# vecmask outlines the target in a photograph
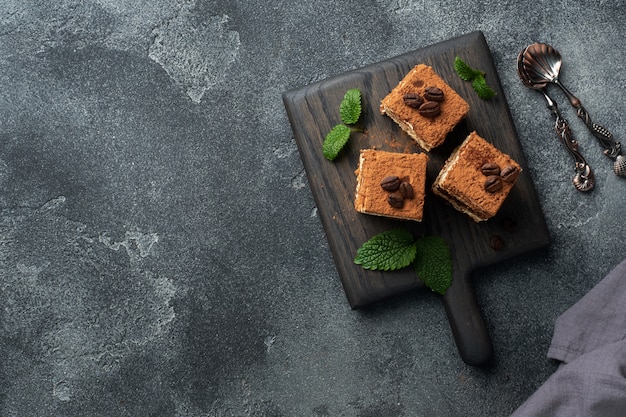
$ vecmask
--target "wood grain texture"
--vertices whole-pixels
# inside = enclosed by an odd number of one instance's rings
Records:
[[[425,287],[411,268],[390,272],[368,271],[353,263],[357,249],[372,236],[383,231],[399,227],[407,229],[417,238],[428,234],[443,237],[452,249],[454,272],[452,286],[442,298],[458,349],[464,361],[473,365],[485,364],[492,355],[492,344],[471,284],[471,273],[478,267],[502,261],[549,244],[550,239],[540,206],[487,43],[482,32],[474,32],[283,93],[283,100],[307,176],[340,278],[351,308],[359,308],[389,297]],[[380,114],[379,103],[413,66],[420,63],[431,65],[440,76],[470,104],[470,113],[448,136],[444,145],[428,153],[430,158],[427,173],[427,190],[451,152],[473,130],[520,163],[524,170],[497,216],[487,222],[475,223],[428,190],[426,197],[423,223],[395,220],[360,214],[355,211],[353,204],[356,182],[354,171],[358,166],[359,149],[370,148],[401,152],[421,152],[417,145],[389,118]],[[336,123],[340,123],[339,105],[346,91],[351,88],[359,88],[363,94],[363,111],[361,123],[366,130],[365,134],[353,134],[348,145],[334,162],[326,161],[321,152],[324,137]],[[453,70],[453,60],[458,55],[471,66],[486,71],[488,82],[498,94],[489,101],[480,100],[467,82],[460,79]],[[489,243],[494,236],[499,236],[505,242],[502,250],[494,250]]]

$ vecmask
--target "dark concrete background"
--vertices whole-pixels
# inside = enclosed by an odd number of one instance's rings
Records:
[[[0,416],[277,416],[504,416],[512,413],[557,367],[545,357],[555,319],[624,258],[626,180],[615,178],[600,150],[560,94],[555,94],[598,178],[597,190],[587,196],[573,191],[571,160],[554,137],[551,118],[539,95],[521,86],[514,68],[518,51],[537,40],[554,44],[564,56],[563,80],[580,98],[597,121],[623,140],[626,88],[626,2],[561,0],[526,2],[507,0],[480,2],[384,0],[356,1],[77,0],[39,1],[0,0]],[[439,298],[427,291],[408,294],[361,311],[352,311],[344,298],[281,99],[281,92],[475,30],[483,31],[491,48],[554,242],[547,250],[475,272],[475,286],[495,347],[494,364],[485,368],[471,368],[460,360]]]

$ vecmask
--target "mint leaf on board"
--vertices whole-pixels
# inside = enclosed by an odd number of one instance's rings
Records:
[[[487,84],[485,77],[486,75],[484,71],[473,69],[458,56],[456,56],[453,64],[455,71],[460,78],[464,80],[472,83],[472,87],[481,99],[487,100],[495,96],[496,92]]]
[[[350,135],[353,130],[358,131],[361,129],[346,126],[356,124],[360,117],[362,109],[361,100],[361,91],[357,88],[347,90],[340,104],[339,113],[343,123],[334,126],[326,136],[323,145],[323,154],[328,160],[332,161],[337,157],[339,153],[348,142]]]
[[[415,258],[416,254],[416,247],[415,242],[412,236],[408,231],[400,229],[394,229],[377,234],[366,242],[357,250],[357,255],[353,263],[363,266],[363,268],[373,270],[384,270],[384,271],[401,269],[411,264]]]
[[[462,79],[470,82],[474,80],[477,76],[481,75],[485,76],[483,72],[473,69],[458,56],[456,56],[454,62],[454,68],[458,76]]]
[[[340,112],[341,120],[346,124],[355,124],[360,117],[362,109],[361,102],[361,93],[358,88],[354,88],[348,90],[345,94],[343,99],[340,105]]]
[[[326,136],[322,148],[324,157],[331,161],[333,161],[346,144],[348,141],[351,132],[350,128],[343,124],[340,124],[333,127],[330,132]]]
[[[472,86],[480,98],[484,100],[488,100],[496,95],[496,93],[487,83],[483,76],[477,76],[472,82]]]
[[[444,295],[451,284],[453,267],[450,250],[444,239],[432,236],[426,236],[416,241],[416,245],[417,255],[414,263],[414,267],[417,274],[427,286],[437,293]]]
[[[433,236],[422,237],[416,241],[408,231],[400,229],[393,229],[376,235],[366,242],[358,249],[354,263],[360,265],[365,269],[386,271],[400,269],[413,263],[414,270],[420,279],[432,290],[444,296],[452,281],[453,267],[450,249],[444,239]]]

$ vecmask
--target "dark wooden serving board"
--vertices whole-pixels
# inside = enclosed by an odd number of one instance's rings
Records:
[[[485,363],[492,355],[492,344],[471,284],[470,274],[477,267],[503,261],[519,254],[546,246],[550,240],[546,225],[509,110],[488,46],[481,31],[468,34],[426,47],[309,85],[283,93],[283,99],[321,220],[349,303],[352,308],[359,308],[389,297],[425,287],[411,268],[390,272],[368,271],[353,263],[357,248],[377,233],[397,227],[407,228],[416,238],[430,234],[444,238],[451,248],[453,259],[453,283],[442,300],[461,356],[467,364],[478,365]],[[379,103],[415,64],[430,64],[440,76],[470,104],[470,114],[448,136],[444,145],[431,151],[427,174],[427,190],[451,151],[473,130],[518,161],[524,170],[497,216],[486,222],[476,223],[450,206],[431,192],[427,192],[423,222],[399,221],[357,213],[353,207],[359,151],[363,147],[402,152],[421,152],[417,145],[389,118],[379,113]],[[340,123],[339,105],[346,91],[351,88],[360,88],[363,96],[362,126],[366,129],[366,134],[353,134],[348,145],[333,163],[322,156],[322,144],[325,136],[335,124]],[[498,94],[488,102],[479,99],[469,83],[462,80],[454,73],[453,62],[457,55],[471,66],[485,71],[488,82]],[[490,240],[498,235],[505,244],[500,250],[493,250]]]

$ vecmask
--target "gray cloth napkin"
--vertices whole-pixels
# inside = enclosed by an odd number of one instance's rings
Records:
[[[556,372],[525,402],[510,417],[578,417],[626,417],[626,259],[616,267],[579,301],[557,319],[548,357],[562,362]]]

